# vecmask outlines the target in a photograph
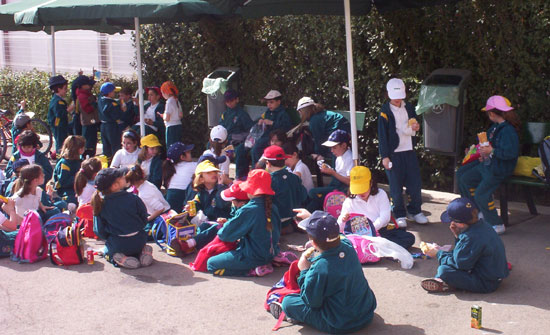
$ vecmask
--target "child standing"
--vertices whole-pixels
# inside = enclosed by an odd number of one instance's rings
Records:
[[[137,162],[139,153],[138,146],[140,142],[140,136],[132,129],[128,129],[122,133],[122,148],[115,153],[111,162],[110,167],[118,168],[123,166],[129,167],[133,165]]]
[[[149,134],[142,138],[141,139],[141,149],[138,155],[138,162],[141,166],[144,171],[148,181],[152,183],[158,188],[160,189],[162,182],[162,162],[160,156],[159,156],[161,145],[157,137],[153,134]]]
[[[75,176],[75,180],[74,187],[78,202],[79,206],[90,203],[95,189],[94,184],[96,175],[102,168],[102,164],[100,159],[96,157],[91,157],[82,162],[80,169]]]
[[[219,125],[214,127],[213,127],[210,133],[210,148],[204,151],[203,154],[204,155],[210,154],[220,161],[221,161],[220,157],[225,157],[224,161],[219,164],[219,167],[222,173],[221,177],[223,184],[227,185],[231,184],[231,180],[229,176],[230,159],[229,158],[223,149],[224,149],[227,144],[228,132],[223,126]]]
[[[300,294],[290,294],[283,298],[282,305],[277,302],[272,302],[269,307],[273,316],[278,319],[283,310],[286,314],[287,318],[307,324],[321,331],[328,333],[349,333],[357,331],[365,327],[372,321],[375,309],[377,305],[375,295],[369,286],[357,257],[356,253],[349,240],[340,238],[338,225],[335,218],[324,212],[316,211],[309,218],[302,221],[299,226],[305,230],[317,253],[312,257],[311,252],[305,251],[296,265],[300,271],[298,281],[300,288]]]
[[[274,271],[271,265],[272,258],[279,253],[278,243],[280,236],[280,218],[276,204],[272,204],[272,197],[275,193],[271,187],[271,175],[265,170],[252,170],[249,174],[247,180],[239,185],[242,190],[249,194],[250,201],[236,212],[234,217],[225,223],[218,233],[219,240],[226,242],[238,242],[236,250],[229,251],[210,258],[207,264],[208,271],[219,276],[263,276]]]
[[[377,182],[371,177],[371,172],[367,167],[361,166],[355,166],[350,173],[350,179],[349,196],[344,202],[342,206],[342,210],[338,220],[340,227],[340,231],[344,233],[345,224],[351,214],[359,214],[363,215],[373,222],[374,227],[380,236],[398,244],[406,249],[410,248],[414,243],[415,239],[414,235],[406,231],[406,226],[397,226],[399,227],[388,226],[391,218],[391,208],[389,200],[384,190],[378,188]]]
[[[332,176],[331,182],[325,187],[317,187],[310,190],[309,194],[310,200],[306,208],[311,212],[322,208],[325,196],[330,192],[334,190],[339,190],[346,193],[349,183],[349,175],[354,164],[350,147],[350,136],[346,131],[340,130],[335,130],[329,137],[327,141],[323,143],[323,146],[329,147],[332,153],[336,158],[334,164],[334,169],[330,168],[327,164],[323,164],[320,169],[321,173]]]
[[[273,145],[266,148],[262,157],[266,162],[267,171],[270,173],[272,182],[271,186],[275,194],[273,198],[273,203],[277,206],[281,219],[281,234],[287,234],[294,231],[293,219],[294,215],[293,208],[301,208],[307,197],[307,192],[301,182],[300,178],[286,169],[285,160],[289,158],[281,147]]]
[[[191,151],[194,147],[194,144],[187,145],[181,142],[176,142],[169,147],[167,154],[167,159],[163,164],[163,180],[166,190],[166,199],[172,209],[178,213],[181,213],[186,196],[186,191],[192,180],[197,164],[192,161]]]
[[[162,113],[164,113],[165,107],[165,103],[161,100],[162,96],[160,88],[155,86],[156,87],[147,87],[146,90],[149,103],[144,106],[145,112],[144,111],[145,131],[145,135],[154,134],[159,138],[164,139],[164,123],[162,117]],[[140,124],[137,124],[132,127],[136,132],[140,133]]]
[[[126,111],[124,111],[119,126],[120,131],[122,132],[126,129],[133,126],[136,120],[139,116],[139,107],[135,105],[132,99],[132,89],[129,87],[123,87],[119,93],[119,98],[120,102],[126,105]]]
[[[54,175],[55,189],[58,195],[63,198],[66,202],[71,203],[78,204],[75,194],[75,177],[81,166],[81,156],[85,150],[85,141],[83,137],[71,135],[65,141],[61,153],[61,158],[57,163],[54,170]]]
[[[99,115],[101,122],[100,130],[101,132],[101,138],[103,146],[103,154],[111,160],[115,152],[119,150],[121,146],[121,132],[119,128],[119,122],[122,117],[122,114],[125,110],[125,106],[120,104],[119,102],[115,100],[115,94],[120,88],[115,87],[111,82],[107,82],[102,85],[100,90],[101,94],[98,103]]]
[[[413,221],[419,224],[427,224],[428,220],[421,210],[422,201],[421,194],[421,184],[420,169],[415,151],[413,138],[420,127],[419,123],[415,120],[416,115],[413,106],[403,100],[406,96],[405,85],[401,79],[393,78],[388,81],[387,86],[389,101],[382,106],[378,122],[379,150],[383,165],[388,175],[390,187],[390,193],[393,204],[393,211],[399,226],[406,226],[406,219]],[[407,193],[411,199],[406,210],[403,201],[403,186],[407,187]]]
[[[94,231],[97,236],[105,241],[106,250],[105,255],[107,260],[122,267],[133,269],[143,266],[149,266],[153,263],[152,248],[146,244],[147,235],[144,229],[147,222],[147,210],[142,200],[137,196],[124,190],[127,183],[125,177],[128,168],[117,169],[113,168],[108,168],[100,171],[95,179],[96,191],[92,199],[94,218]]]
[[[25,159],[31,164],[37,164],[41,166],[45,176],[45,181],[49,181],[51,178],[53,173],[53,169],[47,157],[41,152],[38,149],[40,145],[40,139],[37,134],[30,130],[24,130],[19,136],[17,146],[18,150],[12,155],[6,167],[5,173],[7,178],[13,177],[13,163],[20,159]]]
[[[41,167],[35,164],[31,164],[22,168],[20,172],[20,176],[16,181],[13,189],[14,195],[12,198],[15,203],[15,209],[18,216],[23,218],[28,210],[41,211],[41,215],[43,218],[47,218],[54,214],[59,213],[59,212],[54,206],[46,206],[41,202],[43,190],[40,185],[44,184],[44,174]]]
[[[291,172],[297,175],[301,179],[302,183],[308,193],[314,186],[312,176],[310,171],[306,164],[304,164],[300,158],[300,154],[298,150],[294,144],[290,143],[285,143],[282,147],[286,155],[289,156],[285,161],[285,164],[289,170]]]
[[[518,134],[520,127],[520,120],[503,96],[493,96],[488,99],[484,109],[492,123],[487,132],[488,145],[480,146],[482,162],[473,162],[459,168],[457,172],[458,184],[461,196],[471,200],[481,212],[483,219],[492,226],[499,235],[505,232],[505,227],[496,210],[493,198],[493,194],[503,181],[513,174],[519,154],[519,139]]]
[[[178,90],[172,81],[166,81],[161,86],[161,91],[166,102],[164,114],[162,114],[166,129],[166,147],[170,147],[173,143],[181,141],[183,134],[183,127],[181,121],[183,117],[183,112],[180,103],[177,98],[178,94]]]
[[[76,99],[75,109],[77,112],[75,113],[82,127],[82,135],[86,141],[86,151],[84,156],[92,157],[96,155],[97,139],[98,128],[100,123],[97,101],[91,90],[96,81],[91,78],[82,75],[80,86],[76,88]]]
[[[52,155],[55,159],[55,155],[60,152],[63,143],[68,135],[68,112],[71,112],[73,108],[72,106],[68,108],[65,100],[68,90],[68,81],[61,75],[50,77],[49,82],[49,88],[53,91],[53,95],[50,101],[48,112],[48,123],[51,128],[54,135],[55,143],[55,151]]]

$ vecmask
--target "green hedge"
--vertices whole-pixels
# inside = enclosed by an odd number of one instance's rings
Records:
[[[477,132],[488,127],[488,120],[480,110],[489,96],[499,94],[510,98],[523,121],[547,120],[550,91],[550,63],[547,58],[550,47],[550,3],[545,0],[524,1],[520,0],[493,1],[460,1],[455,4],[422,9],[397,11],[382,15],[374,10],[367,16],[352,18],[357,108],[367,112],[365,128],[360,135],[360,153],[365,164],[381,171],[377,149],[376,119],[380,108],[385,99],[385,82],[394,75],[403,78],[408,86],[410,100],[415,104],[420,83],[435,69],[445,67],[469,69],[472,74],[467,96],[464,146],[474,143]],[[180,98],[186,107],[186,140],[202,145],[207,141],[206,96],[200,93],[203,78],[218,66],[237,66],[242,70],[242,101],[247,104],[259,104],[259,100],[269,89],[278,89],[284,94],[287,105],[293,107],[301,96],[308,95],[330,108],[347,109],[349,105],[347,92],[341,88],[347,83],[344,17],[308,16],[287,16],[254,20],[206,20],[196,23],[146,26],[143,33],[142,46],[147,82],[158,84],[167,79],[174,80],[181,90]],[[451,190],[453,162],[449,157],[427,154],[419,147],[424,187]]]

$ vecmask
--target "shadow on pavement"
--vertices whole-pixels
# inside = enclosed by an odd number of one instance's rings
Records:
[[[149,283],[155,283],[172,286],[187,286],[192,285],[198,282],[206,281],[206,279],[195,276],[193,271],[187,267],[180,264],[176,264],[167,262],[160,261],[155,259],[154,263],[150,267],[137,269],[136,270],[122,269],[120,271],[125,274],[133,277],[140,282]]]
[[[45,267],[56,268],[69,271],[73,271],[81,273],[89,273],[99,271],[103,271],[105,266],[103,262],[96,262],[92,265],[87,265],[84,260],[84,263],[78,265],[66,266],[58,266],[51,263],[48,258],[44,260],[34,263],[19,263],[11,261],[9,258],[5,258],[0,261],[0,267],[5,267],[20,272],[29,272],[36,271],[40,269]]]

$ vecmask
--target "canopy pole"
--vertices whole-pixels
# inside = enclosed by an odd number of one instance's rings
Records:
[[[358,145],[356,118],[355,93],[354,80],[353,54],[352,49],[351,14],[350,13],[350,0],[344,0],[345,20],[346,41],[347,57],[348,79],[349,101],[350,107],[350,121],[351,129],[352,151],[352,156],[356,166],[359,164]]]
[[[145,136],[144,106],[143,88],[142,69],[141,55],[140,40],[140,36],[139,17],[134,17],[135,25],[136,47],[136,54],[138,77],[138,87],[139,105],[140,127],[140,133],[142,137]]]
[[[52,76],[55,76],[56,74],[56,68],[55,49],[55,27],[53,26],[50,27],[51,33],[51,54],[52,72]]]

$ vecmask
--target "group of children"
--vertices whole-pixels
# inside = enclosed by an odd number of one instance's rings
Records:
[[[170,245],[180,257],[218,244],[224,247],[206,258],[206,270],[218,276],[263,276],[273,271],[272,263],[291,263],[297,261],[300,295],[290,295],[269,308],[278,319],[283,311],[289,320],[303,321],[327,332],[355,331],[371,322],[376,302],[349,241],[339,234],[361,234],[365,227],[349,226],[351,216],[364,216],[375,229],[369,233],[386,238],[408,249],[414,244],[414,235],[406,231],[408,219],[424,225],[429,220],[421,213],[420,172],[415,152],[414,136],[420,128],[411,105],[405,102],[405,86],[400,79],[391,79],[386,87],[390,101],[383,105],[378,121],[379,151],[390,185],[390,198],[378,185],[369,168],[355,165],[350,151],[350,135],[340,117],[317,106],[311,98],[303,97],[297,106],[303,120],[314,124],[315,158],[319,159],[320,172],[333,178],[327,187],[314,187],[311,172],[301,158],[295,143],[286,137],[292,123],[281,105],[281,94],[273,89],[265,96],[267,110],[256,123],[265,129],[251,148],[245,146],[246,137],[254,123],[239,105],[238,93],[229,89],[224,96],[227,109],[221,116],[220,125],[211,129],[209,145],[197,161],[191,156],[195,145],[182,143],[182,107],[177,99],[178,91],[173,82],[166,82],[159,88],[149,88],[145,122],[146,136],[140,137],[136,130],[135,107],[131,100],[131,91],[121,90],[120,100],[115,99],[116,86],[109,82],[102,85],[97,103],[90,90],[94,81],[81,75],[73,87],[76,103],[68,106],[64,98],[68,91],[67,81],[60,75],[49,80],[53,95],[48,112],[48,120],[55,136],[57,159],[54,169],[39,149],[41,139],[30,129],[22,129],[16,140],[16,147],[5,171],[7,179],[2,192],[9,198],[2,208],[6,215],[0,215],[0,229],[14,232],[27,210],[38,210],[44,220],[56,213],[67,210],[73,214],[79,206],[92,204],[94,216],[94,231],[105,243],[104,257],[117,266],[135,268],[152,265],[151,226],[163,215],[188,211],[191,201],[198,213],[197,234],[188,240],[174,239]],[[517,154],[516,116],[499,96],[490,98],[486,107],[489,118],[494,122],[489,131],[489,146],[481,149],[483,163],[474,163],[459,170],[459,183],[461,191],[492,225],[499,225],[490,193],[513,169]],[[293,232],[298,227],[305,229],[316,253],[304,253],[299,261],[279,249],[280,235]],[[316,210],[322,209],[325,195],[337,189],[348,194],[337,217]],[[68,135],[68,113],[74,111],[83,135]],[[95,155],[98,128],[110,168]],[[234,149],[237,175],[235,182],[229,178],[229,163]],[[403,200],[403,185],[411,199],[406,209]],[[328,135],[321,131],[323,126],[331,130]],[[327,163],[332,156],[332,167]]]

